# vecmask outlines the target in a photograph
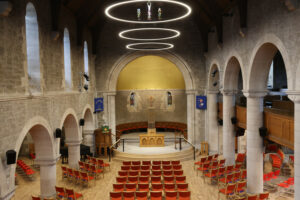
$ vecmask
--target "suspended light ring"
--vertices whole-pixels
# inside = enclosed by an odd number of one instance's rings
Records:
[[[138,28],[134,29],[131,29],[125,30],[119,33],[119,37],[125,39],[129,40],[142,41],[153,41],[166,40],[175,38],[179,37],[181,33],[178,31],[174,29],[160,28]],[[138,38],[124,36],[128,33],[132,32],[136,32],[139,31],[162,31],[174,33],[172,36],[160,38]]]
[[[117,21],[129,23],[148,24],[164,23],[176,21],[183,19],[187,17],[191,14],[192,10],[192,8],[188,5],[184,3],[178,1],[172,0],[151,0],[151,2],[162,2],[174,4],[181,6],[184,8],[186,8],[186,13],[181,16],[175,18],[164,20],[145,21],[133,20],[128,20],[120,18],[113,16],[110,12],[113,8],[120,7],[120,6],[130,4],[143,2],[147,2],[150,0],[129,0],[127,1],[121,2],[113,4],[109,6],[105,9],[105,15],[110,18]]]
[[[126,45],[126,48],[132,50],[149,51],[159,51],[166,50],[174,48],[174,45],[170,43],[153,42],[145,42],[141,43],[134,43]],[[166,47],[162,48],[155,48],[151,49],[141,48],[136,48],[136,46],[140,46],[141,45],[163,45]]]

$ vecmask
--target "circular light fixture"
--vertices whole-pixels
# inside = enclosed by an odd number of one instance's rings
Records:
[[[152,51],[157,51],[166,50],[174,48],[174,45],[169,43],[153,42],[145,42],[143,43],[136,43],[128,44],[126,47],[127,49],[134,50]],[[166,47],[158,48],[153,48],[149,49],[145,48],[138,48],[135,46],[139,46],[142,45],[161,45]]]
[[[180,36],[180,32],[174,29],[160,28],[135,28],[137,29],[133,29],[125,30],[119,33],[119,37],[125,39],[139,41],[154,41],[163,40],[172,39]],[[137,38],[125,36],[125,34],[133,32],[137,32],[140,31],[162,31],[174,33],[174,34],[168,37],[156,38]]]
[[[113,4],[109,6],[105,9],[105,15],[110,18],[114,20],[121,21],[119,22],[134,23],[145,24],[164,23],[171,22],[175,21],[180,20],[187,17],[191,14],[192,10],[190,6],[184,3],[178,1],[170,0],[151,0],[151,2],[162,2],[174,4],[181,6],[185,8],[186,8],[186,13],[181,16],[175,18],[164,20],[145,21],[133,20],[128,20],[116,17],[111,14],[110,11],[114,8],[124,5],[143,2],[147,2],[150,0],[129,0],[127,1],[121,2]]]

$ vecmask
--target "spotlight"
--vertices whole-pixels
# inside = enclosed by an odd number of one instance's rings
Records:
[[[6,151],[7,166],[8,165],[15,164],[16,162],[16,151],[14,150],[10,150]]]
[[[62,134],[62,130],[58,128],[55,130],[55,138],[61,138]]]
[[[218,71],[216,68],[212,73],[211,72],[212,77],[216,77],[215,76]]]
[[[236,117],[232,117],[231,120],[231,121],[233,125],[237,123],[237,118]]]
[[[218,123],[221,127],[223,124],[223,120],[222,119],[218,119]]]
[[[84,126],[85,122],[85,120],[84,119],[80,119],[79,124],[80,126]]]
[[[84,73],[83,75],[87,82],[88,80],[89,82],[89,75],[88,77],[87,73]]]
[[[88,88],[88,84],[85,84],[84,87],[84,88],[87,92]]]
[[[215,88],[218,84],[218,82],[214,82],[213,85]]]
[[[259,127],[259,132],[261,137],[265,138],[268,134],[267,129],[266,127],[261,127],[260,129]]]

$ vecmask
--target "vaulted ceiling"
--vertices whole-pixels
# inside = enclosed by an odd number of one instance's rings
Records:
[[[247,0],[185,0],[184,2],[190,5],[193,10],[191,18],[197,24],[199,29],[201,32],[201,36],[202,38],[204,51],[208,51],[208,46],[207,42],[208,38],[208,33],[216,30],[219,44],[223,42],[223,25],[222,21],[224,16],[230,16],[232,8],[238,6],[240,13],[240,18],[241,28],[247,27]],[[90,29],[92,33],[93,37],[93,43],[95,43],[103,25],[107,20],[104,14],[104,11],[107,6],[120,1],[112,0],[51,0],[52,5],[53,29],[57,29],[57,22],[59,9],[62,5],[71,11],[74,15],[77,21],[77,25],[78,44],[82,44],[82,29],[85,27]],[[96,51],[96,48],[93,48],[93,51]]]

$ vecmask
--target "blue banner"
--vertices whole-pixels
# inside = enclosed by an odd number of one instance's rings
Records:
[[[196,96],[196,107],[197,109],[206,110],[207,108],[207,97],[205,96]]]
[[[104,107],[103,98],[95,98],[94,100],[95,112],[100,112],[104,111]]]

